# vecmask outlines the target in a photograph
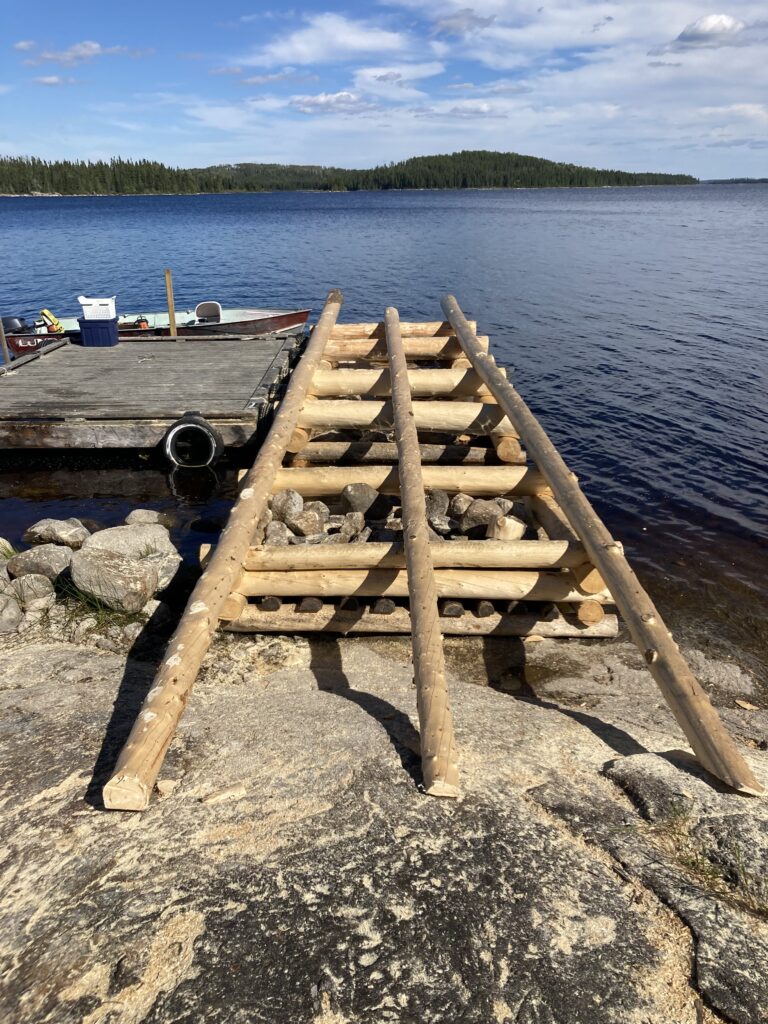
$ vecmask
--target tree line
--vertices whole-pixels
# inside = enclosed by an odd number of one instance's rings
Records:
[[[88,194],[173,194],[300,190],[340,191],[406,189],[580,187],[695,184],[698,179],[684,174],[638,173],[593,168],[517,154],[486,151],[464,151],[445,155],[417,157],[365,170],[308,165],[242,163],[195,169],[172,168],[156,161],[115,158],[108,161],[48,161],[32,157],[0,157],[0,194],[56,193],[65,195]]]

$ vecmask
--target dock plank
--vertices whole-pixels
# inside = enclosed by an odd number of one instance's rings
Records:
[[[284,336],[197,341],[188,338],[182,346],[160,341],[123,342],[110,348],[86,348],[69,343],[0,375],[0,442],[8,447],[139,447],[156,444],[169,424],[186,412],[195,411],[222,424],[227,443],[242,444],[252,437],[275,382],[287,373],[295,339]]]

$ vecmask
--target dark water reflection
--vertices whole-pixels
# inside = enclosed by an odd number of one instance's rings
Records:
[[[155,309],[163,306],[162,266],[174,267],[178,305],[214,297],[228,304],[312,305],[317,311],[329,286],[340,285],[346,293],[345,319],[379,319],[386,304],[398,304],[403,319],[438,318],[440,297],[449,289],[492,338],[493,346],[604,516],[678,618],[695,605],[715,641],[720,627],[734,635],[734,608],[745,612],[738,643],[765,636],[768,500],[765,454],[768,444],[768,247],[768,186],[702,186],[687,188],[437,192],[0,200],[0,311],[31,314],[45,304],[59,313],[73,313],[76,294],[117,294],[121,309]],[[200,538],[192,523],[224,514],[229,486],[216,497],[177,497],[145,471],[131,468],[88,493],[88,514],[114,523],[138,503],[177,510],[180,540],[189,554]],[[37,514],[77,514],[85,505],[60,472],[0,466],[0,534],[13,538]]]

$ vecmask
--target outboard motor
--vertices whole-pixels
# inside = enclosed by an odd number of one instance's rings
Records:
[[[33,333],[33,326],[28,324],[23,317],[6,316],[1,318],[3,327],[6,334]]]
[[[201,414],[196,412],[187,412],[167,430],[162,442],[163,450],[166,456],[175,466],[185,468],[199,468],[214,465],[223,452],[224,446],[221,436]]]

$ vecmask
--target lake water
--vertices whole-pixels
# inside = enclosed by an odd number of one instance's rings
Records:
[[[347,297],[342,319],[381,319],[388,304],[397,305],[403,319],[439,319],[441,297],[450,290],[491,339],[499,361],[510,367],[515,383],[551,434],[595,504],[684,626],[690,608],[714,637],[721,629],[748,647],[764,648],[768,637],[765,614],[768,525],[768,373],[768,185],[565,190],[0,199],[0,309],[3,314],[35,314],[44,305],[60,315],[77,313],[76,295],[113,295],[124,311],[164,307],[163,266],[173,267],[177,306],[212,297],[224,304],[320,306],[329,287],[340,286]],[[67,497],[67,474],[0,464],[0,534],[15,539],[38,512],[82,511],[83,498]],[[180,540],[189,552],[200,539],[199,518],[224,509],[230,489],[199,497],[175,497],[156,482],[146,488],[146,504],[178,507]],[[143,477],[116,473],[89,505],[90,514],[112,522],[139,501]]]

